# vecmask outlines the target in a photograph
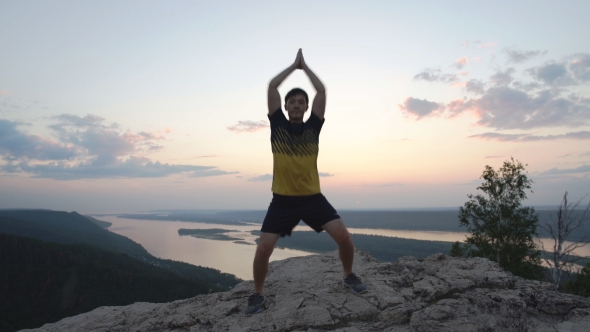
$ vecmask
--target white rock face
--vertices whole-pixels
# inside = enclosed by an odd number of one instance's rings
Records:
[[[248,296],[253,292],[253,281],[245,281],[229,292],[198,296],[194,298],[161,304],[139,303],[121,307],[102,307],[31,331],[309,331],[423,331],[590,331],[590,299],[557,292],[550,283],[524,280],[502,270],[496,263],[480,258],[454,258],[441,254],[430,256],[423,261],[410,257],[400,258],[396,264],[378,262],[365,252],[357,250],[355,255],[354,271],[368,287],[368,293],[356,295],[341,286],[342,270],[336,251],[328,254],[293,258],[271,263],[265,290],[267,299],[263,313],[247,317],[244,312]]]

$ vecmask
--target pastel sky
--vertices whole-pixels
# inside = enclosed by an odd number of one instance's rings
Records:
[[[498,169],[510,156],[522,162],[535,183],[526,205],[558,205],[566,189],[575,200],[590,192],[590,37],[590,1],[141,1],[0,1],[0,208],[45,208],[89,213],[166,209],[265,209],[271,200],[272,160],[265,94],[269,80],[294,61],[298,48],[327,88],[326,120],[320,138],[320,155],[318,161],[322,191],[337,209],[444,207],[461,206],[482,180],[478,179],[487,164]],[[280,88],[282,96],[293,87],[303,87],[313,96],[314,90],[303,73],[297,70]]]

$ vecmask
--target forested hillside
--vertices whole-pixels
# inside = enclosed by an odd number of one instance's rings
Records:
[[[226,290],[226,287],[215,286],[200,280],[182,277],[170,271],[144,263],[125,254],[111,252],[79,244],[58,244],[5,234],[0,234],[0,298],[0,331],[14,331],[19,329],[37,327],[45,323],[54,322],[65,317],[89,311],[100,306],[125,305],[140,301],[147,302],[167,302],[211,292]]]
[[[229,273],[223,273],[218,270],[175,261],[156,258],[150,254],[139,244],[125,237],[102,228],[107,224],[79,214],[75,212],[52,211],[48,210],[0,210],[0,233],[9,234],[37,239],[49,242],[65,244],[84,244],[112,252],[126,254],[145,263],[162,268],[186,277],[222,286],[227,290],[242,281]]]
[[[34,210],[4,210],[0,212],[0,232],[2,233],[28,237],[50,242],[66,244],[71,243],[82,243],[106,250],[114,252],[137,256],[145,256],[149,254],[142,246],[121,235],[111,232],[99,226],[88,218],[75,212],[70,213],[62,211]]]

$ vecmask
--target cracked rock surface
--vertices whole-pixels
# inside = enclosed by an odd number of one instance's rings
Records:
[[[245,281],[228,292],[205,295],[169,303],[139,303],[118,307],[103,307],[29,331],[306,331],[418,331],[422,332],[435,331],[590,331],[590,299],[557,292],[550,283],[525,280],[507,273],[495,263],[483,258],[453,258],[442,254],[432,255],[421,261],[413,257],[402,257],[395,263],[379,263],[367,253],[357,249],[355,253],[354,271],[368,287],[368,293],[356,295],[341,286],[342,268],[336,252],[288,259],[271,263],[265,289],[267,298],[263,312],[249,317],[244,314],[247,298],[253,291],[253,281]]]

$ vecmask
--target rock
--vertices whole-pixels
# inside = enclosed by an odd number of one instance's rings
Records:
[[[320,255],[292,258],[271,263],[265,289],[267,299],[263,313],[247,317],[243,314],[247,299],[253,291],[253,281],[246,281],[227,292],[198,296],[194,298],[159,304],[140,303],[119,307],[104,307],[29,331],[292,331],[332,331],[351,332],[362,331],[419,332],[436,331],[590,331],[590,299],[557,292],[550,283],[525,280],[503,270],[496,263],[480,258],[453,258],[442,254],[432,255],[421,261],[413,257],[402,257],[395,264],[378,262],[366,252],[356,250],[354,270],[370,290],[366,294],[356,295],[341,286],[342,268],[336,252]]]

